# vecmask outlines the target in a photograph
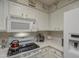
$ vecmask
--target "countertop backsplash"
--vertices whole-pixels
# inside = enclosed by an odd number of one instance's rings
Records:
[[[48,40],[52,40],[52,43],[58,44],[58,45],[62,46],[63,42],[62,40],[63,38],[63,32],[61,31],[49,31],[47,34],[47,38]]]
[[[11,41],[15,39],[20,39],[18,40],[23,39],[23,41],[21,42],[25,43],[23,42],[24,40],[27,41],[30,39],[33,41],[36,41],[36,34],[40,33],[44,35],[45,36],[45,40],[52,40],[52,43],[57,43],[55,44],[61,45],[62,44],[63,32],[61,31],[39,31],[37,32],[30,32],[30,35],[28,37],[22,38],[17,38],[13,37],[14,33],[11,33],[0,32],[0,45],[2,45],[2,37],[6,37],[5,38],[7,41],[7,47],[9,45]],[[6,35],[2,36],[4,34],[3,33]],[[8,34],[8,38],[7,36]]]
[[[19,37],[18,39],[17,37],[14,37],[15,33],[8,33],[6,34],[6,32],[0,32],[0,44],[1,46],[5,44],[5,47],[4,48],[6,47],[9,47],[9,45],[13,40],[18,40],[21,41],[22,43],[25,43],[27,41],[31,40],[31,41],[35,41],[34,39],[36,38],[34,38],[36,33],[35,32],[30,32],[28,36],[24,37],[21,38]],[[4,44],[2,43],[2,40],[6,40],[6,42],[4,42]],[[26,33],[28,33],[26,32]],[[25,41],[25,42],[24,42]]]
[[[45,40],[51,40],[53,44],[54,43],[58,45],[62,46],[63,42],[62,43],[63,35],[63,31],[40,31],[36,33],[40,33],[44,35],[45,36]]]

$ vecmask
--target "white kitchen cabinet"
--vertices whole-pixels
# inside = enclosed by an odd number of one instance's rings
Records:
[[[36,19],[35,18],[34,15],[35,17],[35,13],[34,9],[28,7],[23,5],[22,8],[23,17],[26,18]]]
[[[23,17],[22,9],[22,5],[16,3],[10,2],[9,3],[9,13],[11,16],[22,17]]]
[[[57,10],[57,11],[50,14],[50,27],[52,31],[63,31],[64,26],[63,22],[64,24],[64,15],[63,10]]]
[[[6,21],[8,17],[8,1],[6,0],[0,0],[0,31],[6,31]]]
[[[49,22],[48,15],[47,13],[38,12],[37,17],[36,15],[37,19],[37,20],[39,31],[47,31],[49,28],[48,29],[49,25],[48,26]]]
[[[27,12],[28,10],[29,9],[25,6],[20,7],[22,8],[23,18],[30,18],[28,16],[29,12]]]
[[[28,18],[30,18],[35,20],[35,21],[34,28],[35,26],[34,31],[36,27],[36,30],[41,31],[48,30],[48,14],[40,11],[33,8],[26,7],[22,10],[24,10],[24,13],[22,14],[26,15],[23,17]]]
[[[25,18],[29,18],[37,20],[36,21],[36,25],[33,25],[37,28],[35,30],[35,28],[31,30],[36,31],[36,30],[41,31],[48,30],[48,14],[46,13],[33,8],[22,5],[14,2],[9,2],[9,14],[15,16],[19,16]]]

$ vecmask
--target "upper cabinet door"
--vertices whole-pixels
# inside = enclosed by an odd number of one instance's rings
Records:
[[[51,28],[51,31],[63,31],[64,29],[64,23],[63,25],[64,21],[64,15],[62,11],[64,10],[59,10],[55,12],[50,14],[50,27],[49,31]]]
[[[9,14],[13,16],[22,17],[23,16],[22,11],[22,5],[12,2],[9,2]]]
[[[2,20],[3,16],[2,17],[3,13],[2,12],[3,12],[3,8],[2,8],[3,7],[3,1],[2,0],[0,0],[0,30],[2,30],[3,24],[2,23],[4,21]],[[2,21],[2,22],[1,22]]]
[[[6,0],[0,0],[0,31],[6,31],[6,21],[8,14],[8,1]]]
[[[31,14],[27,11],[29,11],[27,6],[24,6],[23,4],[22,9],[23,18],[28,18],[28,14]]]

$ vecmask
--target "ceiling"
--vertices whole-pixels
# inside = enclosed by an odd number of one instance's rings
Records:
[[[61,0],[40,0],[41,2],[49,6],[55,4]]]

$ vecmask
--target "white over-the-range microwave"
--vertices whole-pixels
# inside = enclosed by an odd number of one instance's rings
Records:
[[[7,20],[7,32],[28,32],[32,31],[32,27],[34,20],[35,19],[23,18],[10,16]]]

